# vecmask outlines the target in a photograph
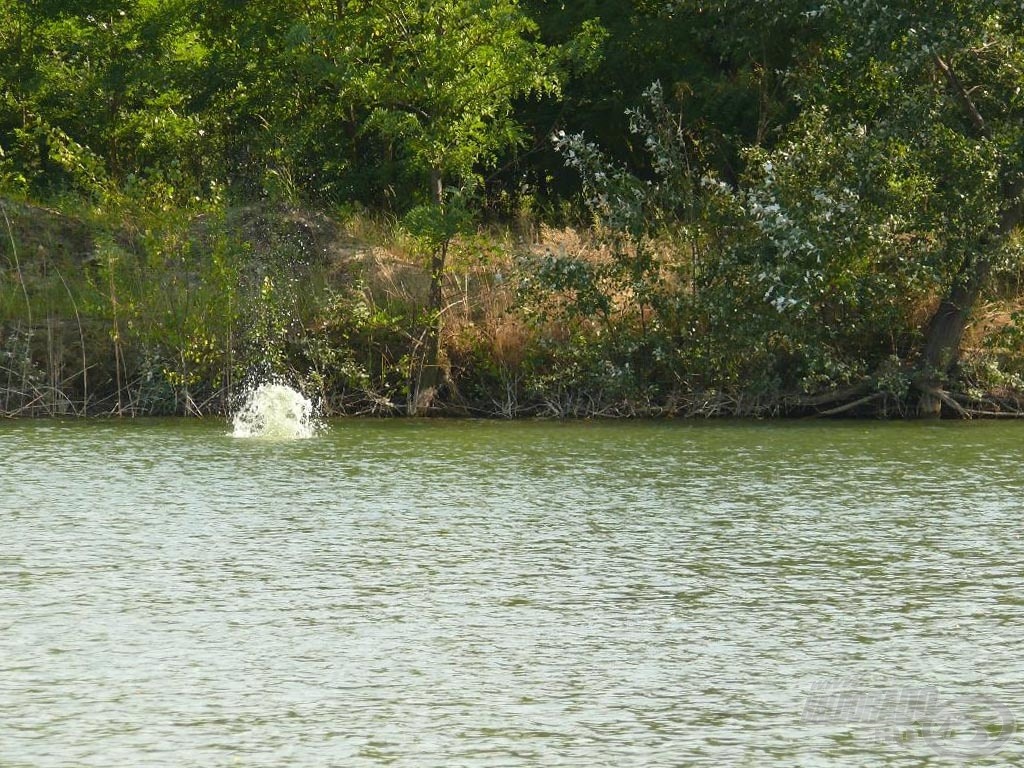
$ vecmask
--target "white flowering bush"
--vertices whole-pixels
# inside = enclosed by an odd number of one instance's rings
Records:
[[[733,286],[745,286],[745,295],[736,292],[730,299],[745,306],[742,324],[731,327],[732,344],[744,343],[735,336],[748,333],[750,347],[763,346],[765,364],[778,366],[780,385],[810,391],[844,385],[869,375],[886,359],[905,357],[919,339],[914,314],[937,286],[937,241],[919,228],[918,210],[934,193],[936,179],[902,161],[905,156],[891,137],[872,134],[862,122],[838,123],[823,109],[805,111],[789,138],[770,151],[753,149],[747,153],[748,170],[740,190],[732,193],[740,224],[719,267]]]
[[[710,193],[699,182],[705,169],[696,132],[687,129],[667,104],[660,84],[655,83],[644,92],[645,107],[628,111],[630,131],[645,151],[645,167],[637,171],[610,161],[601,149],[583,135],[558,131],[551,140],[567,166],[580,175],[583,203],[597,242],[588,254],[549,253],[534,262],[529,270],[534,293],[554,293],[564,299],[547,307],[581,330],[576,337],[581,344],[585,339],[593,371],[605,381],[613,379],[636,392],[663,392],[678,385],[695,327],[689,315],[696,291],[696,273],[703,249],[704,200]],[[574,368],[579,369],[579,355],[574,356]]]

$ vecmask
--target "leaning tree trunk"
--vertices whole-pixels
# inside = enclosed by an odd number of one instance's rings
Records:
[[[972,312],[990,271],[991,261],[986,253],[966,255],[949,293],[940,303],[930,320],[925,337],[925,343],[917,385],[920,394],[917,412],[921,418],[940,418],[944,394],[942,387],[958,361],[961,341]]]
[[[948,397],[942,388],[958,361],[962,337],[991,269],[992,257],[1024,218],[1024,205],[1019,198],[1020,192],[1019,185],[1004,185],[1004,199],[1009,201],[991,235],[979,244],[977,252],[966,256],[947,296],[942,300],[927,327],[921,368],[916,382],[920,396],[918,402],[918,415],[924,418],[939,418],[942,404]]]

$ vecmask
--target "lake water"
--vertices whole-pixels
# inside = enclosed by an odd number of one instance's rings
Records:
[[[1021,764],[1024,716],[1024,423],[524,423],[338,420],[315,439],[274,442],[231,438],[226,423],[180,421],[0,422],[0,767],[98,766],[434,767],[905,766]]]

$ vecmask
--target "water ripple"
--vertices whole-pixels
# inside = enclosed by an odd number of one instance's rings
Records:
[[[1022,476],[1014,460],[1021,430],[1014,425],[508,424],[344,421],[314,440],[274,443],[231,440],[223,423],[3,423],[0,436],[6,470],[0,488],[0,766],[75,766],[715,766],[1004,765],[1020,742],[991,732],[1009,716],[1023,717],[1021,642]],[[986,700],[988,739],[969,742],[966,759],[941,717]],[[906,722],[906,691],[933,692],[943,701]],[[835,687],[824,715],[810,707],[822,685]]]

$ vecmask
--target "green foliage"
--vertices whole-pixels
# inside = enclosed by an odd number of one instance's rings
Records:
[[[20,171],[35,189],[49,191],[66,187],[95,196],[101,187],[155,170],[173,158],[192,163],[198,173],[202,156],[193,151],[201,136],[199,120],[188,105],[188,73],[201,64],[205,53],[188,25],[187,0],[173,2],[140,2],[124,6],[91,4],[86,7],[40,3],[4,3],[6,13],[0,13],[0,94],[0,147],[18,163]]]
[[[670,393],[682,385],[696,353],[695,337],[702,298],[700,277],[708,244],[705,235],[711,193],[700,180],[709,170],[699,137],[667,103],[657,83],[645,91],[646,108],[629,110],[630,130],[644,148],[652,178],[644,179],[606,157],[599,147],[580,135],[555,134],[554,146],[582,179],[584,200],[597,240],[584,253],[549,253],[528,265],[525,298],[539,322],[557,321],[571,327],[587,352],[569,367],[576,370],[583,360],[590,360],[592,373],[615,385],[608,391],[631,392],[633,398],[646,399],[651,392]],[[543,301],[544,294],[553,295],[554,301]]]
[[[911,372],[929,367],[939,378],[957,375],[925,315],[941,300],[956,297],[965,317],[987,277],[998,299],[1016,307],[1022,271],[1018,230],[1024,210],[1024,12],[1017,1],[977,0],[925,4],[914,0],[691,1],[403,0],[302,3],[291,0],[136,0],[98,3],[0,2],[0,193],[71,212],[93,235],[73,259],[51,252],[52,236],[24,255],[20,244],[40,241],[20,219],[11,223],[0,266],[1,343],[26,404],[70,381],[71,400],[121,411],[200,411],[256,370],[288,376],[329,398],[373,400],[383,410],[442,383],[413,381],[416,368],[474,371],[504,391],[502,413],[517,399],[549,413],[574,413],[746,391],[769,400],[866,385],[901,400],[921,381]],[[256,200],[281,223],[284,211],[312,203],[386,210],[401,226],[430,286],[383,302],[364,286],[331,284],[323,264],[282,231],[231,220],[227,212]],[[488,250],[471,248],[476,226],[501,205],[532,239],[544,217],[584,227],[586,246],[524,258],[523,308],[531,323],[515,356],[471,324],[444,337],[453,260],[473,250],[473,268],[497,270]],[[978,386],[1012,386],[1019,371],[1015,320],[992,332],[993,342],[958,370]],[[944,344],[959,344],[963,321]]]
[[[518,97],[550,92],[557,88],[551,52],[531,39],[537,28],[512,0],[407,0],[385,3],[366,3],[353,0],[346,8],[355,50],[347,52],[347,89],[362,92],[370,112],[363,128],[401,142],[424,171],[436,171],[460,181],[469,179],[478,167],[493,162],[499,152],[521,142],[521,133],[512,111]]]
[[[428,254],[447,247],[456,236],[470,234],[473,229],[474,219],[473,214],[467,203],[465,194],[459,193],[447,195],[444,204],[423,204],[413,208],[402,218],[402,226]]]
[[[913,221],[934,188],[934,179],[921,173],[887,137],[869,134],[862,125],[837,126],[824,111],[809,111],[793,126],[793,138],[770,152],[752,151],[744,191],[734,202],[743,222],[742,237],[735,238],[718,269],[734,283],[747,285],[746,311],[791,340],[789,367],[807,391],[844,384],[871,371],[890,355],[907,356],[916,337],[915,311],[940,285],[941,251],[934,237],[915,228]]]
[[[927,5],[912,2],[866,3],[838,0],[823,5],[820,12],[831,20],[825,53],[808,60],[796,81],[808,108],[820,114],[822,129],[807,135],[798,124],[794,135],[803,145],[825,133],[856,129],[863,137],[863,151],[852,154],[847,168],[836,171],[857,192],[861,219],[872,206],[888,210],[888,245],[884,237],[869,250],[878,261],[893,253],[905,256],[894,263],[885,261],[888,279],[873,289],[875,295],[905,307],[927,288],[944,299],[939,309],[950,321],[929,323],[920,346],[909,355],[922,368],[926,391],[952,372],[962,333],[993,262],[1000,260],[1013,229],[1021,220],[1020,194],[1024,188],[1024,159],[1019,138],[1022,116],[1019,85],[1024,69],[1021,47],[1024,16],[1020,5],[996,1]],[[885,313],[873,311],[871,295],[865,300],[866,317],[884,321]],[[842,255],[833,249],[827,256],[842,264]],[[857,231],[871,231],[862,221]]]

